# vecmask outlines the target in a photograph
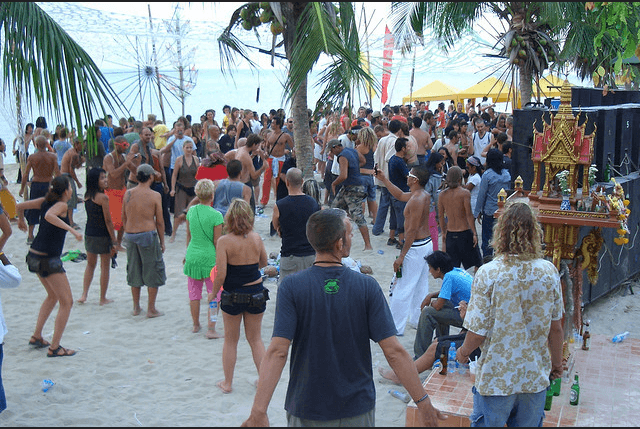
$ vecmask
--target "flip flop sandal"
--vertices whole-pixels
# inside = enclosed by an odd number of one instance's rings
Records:
[[[51,344],[42,338],[39,339],[34,336],[31,336],[31,338],[28,343],[30,345],[35,347],[36,348],[42,348],[49,347],[50,345]]]
[[[87,255],[84,253],[80,253],[80,254],[75,257],[76,258],[71,259],[72,262],[76,262],[78,263],[83,261],[87,259]]]
[[[51,348],[50,347],[47,356],[50,357],[59,357],[72,356],[76,354],[76,350],[71,353],[68,352],[70,351],[66,349],[60,345],[55,350],[51,350]],[[60,351],[64,352],[61,354],[59,354],[59,350]]]

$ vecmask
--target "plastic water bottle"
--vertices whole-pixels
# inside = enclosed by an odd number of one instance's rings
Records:
[[[217,322],[217,316],[218,302],[214,300],[209,303],[210,313],[210,321],[213,323]]]
[[[459,364],[456,360],[456,349],[455,342],[451,340],[450,346],[448,352],[448,364],[450,369],[449,372],[453,374],[454,374],[459,371]]]
[[[612,338],[612,342],[615,343],[619,343],[626,339],[630,332],[626,331],[624,333],[618,334]]]
[[[47,392],[55,383],[51,380],[47,379],[44,379],[41,384],[42,386],[42,390],[43,392]]]
[[[409,394],[407,393],[403,393],[397,390],[392,389],[388,391],[391,395],[401,400],[406,403],[408,403],[411,399]]]

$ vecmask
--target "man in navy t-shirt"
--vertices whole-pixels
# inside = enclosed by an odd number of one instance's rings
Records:
[[[284,182],[288,191],[288,195],[281,199],[277,200],[273,209],[272,222],[273,227],[278,233],[282,240],[280,255],[280,283],[286,276],[310,267],[315,259],[315,251],[306,237],[306,223],[310,216],[320,209],[316,200],[302,191],[303,177],[300,169],[293,167],[287,170]]]
[[[350,255],[352,226],[344,211],[339,209],[318,210],[311,215],[306,226],[306,236],[317,253],[312,267],[289,276],[283,280],[278,289],[274,327],[271,342],[262,360],[257,390],[250,416],[243,426],[269,426],[267,409],[286,363],[291,347],[290,373],[284,408],[287,413],[288,426],[375,426],[375,386],[372,373],[372,358],[371,341],[377,342],[382,349],[387,360],[416,404],[422,421],[428,426],[436,426],[445,416],[432,406],[409,355],[395,336],[396,329],[387,303],[380,286],[375,279],[342,265],[341,259]]]

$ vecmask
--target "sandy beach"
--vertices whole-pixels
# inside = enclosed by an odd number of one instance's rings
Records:
[[[186,276],[182,272],[182,260],[186,252],[185,225],[180,226],[174,243],[166,242],[165,260],[168,283],[159,289],[157,307],[165,316],[151,319],[131,315],[132,305],[130,288],[126,282],[126,254],[121,252],[117,258],[118,268],[112,269],[107,297],[115,301],[105,306],[98,306],[99,271],[97,267],[86,304],[75,304],[60,344],[78,351],[74,357],[55,359],[46,358],[46,349],[33,349],[27,343],[33,332],[38,311],[46,293],[35,274],[29,273],[24,260],[27,252],[26,235],[13,222],[13,233],[3,251],[20,270],[24,280],[18,289],[2,289],[2,303],[9,332],[5,337],[2,377],[9,407],[0,416],[1,426],[238,426],[248,417],[255,393],[254,383],[258,377],[244,333],[240,337],[232,394],[223,394],[214,384],[223,377],[221,358],[223,339],[210,340],[205,337],[206,329],[194,334],[190,315]],[[640,307],[639,294],[627,294],[628,288],[623,288],[587,307],[584,317],[592,320],[592,333],[612,335],[628,330],[635,339],[640,337],[632,328]],[[361,235],[355,230],[351,258],[370,268],[388,298],[393,262],[400,250],[386,244],[388,230],[385,226],[385,233],[377,237],[371,235],[373,251],[365,251]],[[380,347],[372,342],[372,349],[376,390],[376,426],[405,426],[405,403],[388,394],[389,389],[405,390],[386,381],[377,372],[377,366],[389,367]],[[287,426],[283,405],[289,374],[288,362],[270,404],[268,415],[272,426]],[[273,195],[263,215],[256,217],[255,228],[263,238],[267,254],[280,252],[280,237],[269,237],[269,223],[274,202]],[[262,338],[268,348],[273,326],[277,282],[272,278],[265,283],[271,295],[263,321]],[[80,297],[86,261],[64,263],[75,300]],[[12,193],[18,200],[17,165],[7,164],[5,173]],[[64,251],[77,250],[85,252],[84,244],[67,233]],[[412,356],[415,329],[408,328],[400,341]],[[79,205],[73,219],[84,228],[86,217],[83,205]],[[44,328],[45,339],[51,339],[56,308]],[[206,293],[201,303],[200,322],[206,327]],[[41,390],[42,379],[52,379],[56,384],[46,393]],[[430,279],[430,290],[438,290],[440,280]],[[142,291],[141,307],[146,310],[147,290]],[[76,171],[84,184],[84,168]],[[224,330],[221,320],[217,329]],[[84,187],[77,191],[83,195]]]

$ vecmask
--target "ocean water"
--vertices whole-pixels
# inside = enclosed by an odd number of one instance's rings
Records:
[[[284,70],[264,69],[259,71],[245,70],[233,71],[232,75],[223,75],[219,68],[198,70],[195,85],[185,99],[184,114],[190,114],[193,121],[198,121],[200,116],[210,107],[216,111],[215,119],[221,123],[223,116],[222,109],[225,104],[240,108],[249,108],[261,114],[268,113],[270,109],[284,108],[290,114],[290,103],[283,100],[283,84],[286,77]],[[107,113],[113,116],[115,125],[120,117],[132,116],[145,119],[148,113],[154,113],[158,118],[162,119],[156,83],[144,79],[138,80],[137,68],[132,67],[128,69],[116,70],[103,70],[104,74],[114,90],[118,94],[127,110]],[[5,142],[8,148],[4,163],[12,163],[16,160],[11,154],[13,141],[16,135],[16,125],[14,100],[5,90],[0,109],[0,136]],[[414,91],[436,79],[463,88],[473,85],[486,77],[483,73],[466,73],[445,72],[422,74],[414,78]],[[175,92],[170,90],[178,81],[177,72],[167,76],[169,80],[162,88],[165,122],[170,126],[182,113],[182,105]],[[410,93],[411,67],[392,73],[388,89],[389,97],[387,103],[393,105],[402,103],[402,97]],[[313,109],[323,90],[316,86],[319,73],[314,71],[310,75],[308,87],[308,106]],[[44,116],[47,120],[49,130],[54,129],[57,119],[34,107],[32,112],[25,114],[25,123],[34,123],[37,116]],[[365,105],[364,91],[361,98],[356,90],[354,106]],[[383,106],[378,95],[372,100],[373,110],[380,110]]]

